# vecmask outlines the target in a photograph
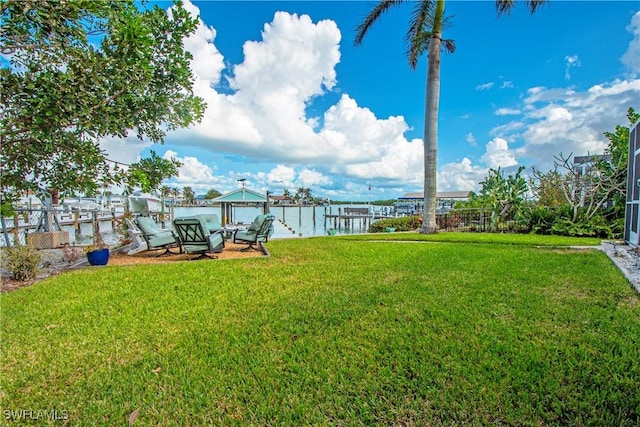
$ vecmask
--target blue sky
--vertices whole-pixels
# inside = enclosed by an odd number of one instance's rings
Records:
[[[186,7],[201,18],[201,27],[185,44],[194,56],[195,90],[209,105],[201,124],[170,133],[164,145],[151,146],[136,141],[106,140],[101,143],[113,159],[127,163],[147,155],[151,148],[162,156],[175,157],[184,163],[179,176],[165,183],[180,189],[190,185],[198,195],[214,188],[224,193],[238,187],[238,179],[245,178],[248,188],[280,194],[286,188],[293,192],[299,187],[310,187],[313,195],[338,200],[391,199],[422,188],[422,140],[427,57],[422,58],[415,72],[407,65],[404,36],[412,7],[409,3],[391,10],[374,25],[361,46],[353,47],[355,28],[376,2],[362,1],[233,1],[185,1]],[[438,163],[438,191],[477,190],[488,169],[501,167],[508,172],[522,166],[550,170],[554,156],[561,153],[579,155],[602,152],[607,143],[603,133],[627,122],[626,111],[630,106],[640,111],[640,9],[637,2],[551,1],[533,15],[518,3],[509,16],[497,17],[493,1],[447,1],[446,13],[452,19],[443,37],[455,40],[457,52],[442,55]]]

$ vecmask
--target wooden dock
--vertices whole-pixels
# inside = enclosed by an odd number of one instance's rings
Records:
[[[338,214],[325,214],[325,228],[328,219],[330,226],[333,222],[333,229],[354,229],[357,227],[363,230],[367,229],[371,222],[379,219],[392,218],[391,216],[375,213],[371,213],[368,208],[353,208],[345,207],[344,210],[338,207]]]

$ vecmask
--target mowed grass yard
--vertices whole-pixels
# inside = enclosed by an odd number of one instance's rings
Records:
[[[69,425],[375,425],[568,425],[637,426],[640,421],[640,298],[606,255],[596,250],[576,250],[554,246],[565,244],[593,244],[597,241],[526,236],[441,234],[431,238],[409,233],[279,240],[266,244],[272,257],[223,261],[205,260],[154,265],[93,267],[67,273],[2,296],[2,346],[0,380],[3,418],[9,410],[64,411]]]

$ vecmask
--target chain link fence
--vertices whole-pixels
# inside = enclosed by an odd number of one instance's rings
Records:
[[[439,230],[444,231],[475,232],[524,232],[528,231],[528,225],[517,221],[513,218],[493,217],[491,211],[483,209],[461,209],[450,211],[446,213],[441,213],[436,215],[436,221]]]

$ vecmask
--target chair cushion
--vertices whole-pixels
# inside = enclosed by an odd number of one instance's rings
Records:
[[[256,231],[259,230],[265,219],[266,215],[262,214],[264,215],[259,215],[257,216],[249,227],[248,230]]]
[[[212,233],[214,234],[210,234],[208,238],[209,242],[209,248],[210,252],[214,253],[218,253],[222,252],[225,246],[223,235],[220,233]]]
[[[149,238],[148,243],[150,247],[160,247],[173,244],[177,244],[177,242],[175,238],[172,234],[165,234],[163,235],[155,236]]]
[[[156,224],[154,220],[148,217],[138,217],[135,221],[138,226],[142,232],[146,235],[152,235],[163,234],[162,229]]]
[[[203,225],[204,229],[210,233],[214,232],[222,228],[217,214],[198,214],[194,216],[199,219]]]
[[[234,238],[234,240],[239,240],[255,242],[256,241],[257,233],[255,230],[239,230],[235,233]]]

